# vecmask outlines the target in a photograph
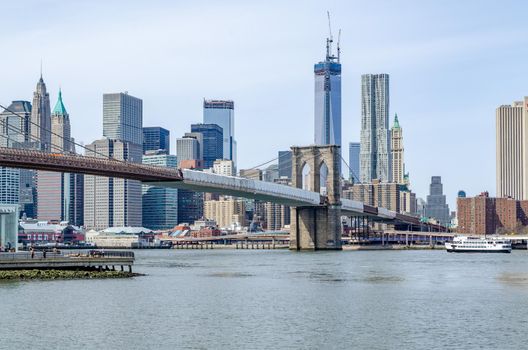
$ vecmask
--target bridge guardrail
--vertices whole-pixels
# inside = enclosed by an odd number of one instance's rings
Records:
[[[261,194],[282,197],[293,200],[305,202],[315,205],[320,205],[320,196],[318,193],[304,190],[288,186],[243,178],[231,176],[227,176],[186,169],[183,172],[185,181],[193,182],[197,182],[219,186],[224,188],[246,192],[260,193]]]

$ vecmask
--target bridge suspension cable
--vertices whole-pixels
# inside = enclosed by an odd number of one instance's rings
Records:
[[[355,178],[359,179],[359,175],[355,173],[353,169],[351,167],[343,157],[340,153],[340,157],[341,159],[345,164],[352,174],[353,176],[353,180],[352,178],[353,183],[355,183],[354,178]]]
[[[143,165],[140,163],[133,163],[118,159],[112,157],[105,154],[89,148],[70,139],[69,141],[85,150],[101,156],[106,159],[117,162],[125,164],[129,166],[134,166]],[[1,124],[8,129],[23,136],[28,136],[29,139],[36,142],[40,142],[39,138],[31,134],[31,132],[26,133],[24,130],[8,123],[7,124],[7,120],[0,120]],[[18,113],[0,104],[0,108],[4,108],[4,110],[9,112],[17,116],[23,120],[27,120],[30,124],[38,126],[42,130],[49,131],[53,135],[58,137],[63,140],[65,140],[64,136],[58,134],[33,122],[28,118],[26,118]],[[52,142],[51,146],[56,146],[62,153],[74,155],[79,156],[74,153],[73,154],[69,151],[64,150],[64,148],[60,145],[54,145]],[[154,174],[159,167],[154,166],[148,166]],[[1,136],[6,138],[8,142],[10,139],[9,135],[5,135],[2,133],[0,133]],[[160,170],[159,175],[163,172]]]
[[[32,121],[30,118],[26,118],[18,113],[0,104],[0,108],[2,108],[7,111],[21,118],[21,120],[27,120],[32,125],[39,127],[40,129],[51,133],[51,135],[58,137],[63,140],[66,139],[61,135],[56,133]],[[83,145],[70,139],[68,142],[72,142],[75,145],[80,147],[86,151],[92,152],[105,158],[120,161],[95,150],[90,149]],[[62,152],[66,153],[70,153],[69,151],[67,152],[59,145],[53,145],[59,148]],[[22,129],[17,128],[19,133],[23,135],[27,134]],[[28,131],[28,136],[33,137],[30,131]],[[41,141],[37,138],[36,143]],[[54,144],[50,145],[51,146]]]

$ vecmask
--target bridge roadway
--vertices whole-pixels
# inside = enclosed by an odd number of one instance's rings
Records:
[[[209,173],[193,170],[181,170],[101,158],[70,154],[47,153],[47,152],[0,147],[0,166],[62,172],[81,173],[91,175],[123,178],[141,181],[145,184],[204,192],[216,193],[266,201],[297,207],[310,206],[324,206],[326,198],[318,193],[284,185],[243,178]],[[386,209],[369,206],[357,201],[342,199],[342,214],[350,216],[367,216],[378,222],[411,224],[412,225],[422,225],[417,217],[398,213]],[[443,228],[438,225],[437,229]]]

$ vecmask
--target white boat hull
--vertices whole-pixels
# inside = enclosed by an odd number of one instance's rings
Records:
[[[488,245],[484,248],[479,248],[469,247],[459,244],[445,243],[445,245],[447,252],[464,253],[511,253],[511,245],[504,245],[500,244],[494,245]]]

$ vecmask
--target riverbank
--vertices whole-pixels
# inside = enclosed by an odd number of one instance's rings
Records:
[[[409,245],[411,246],[403,245],[342,245],[343,250],[349,250],[353,251],[364,250],[419,250],[445,250],[445,245],[436,245],[432,246],[426,245]]]
[[[139,276],[143,276],[143,274],[123,271],[99,271],[93,270],[89,271],[85,270],[55,270],[51,269],[47,270],[40,270],[34,269],[32,270],[8,270],[0,271],[0,281],[7,280],[32,280],[77,279],[105,279],[128,278]]]

